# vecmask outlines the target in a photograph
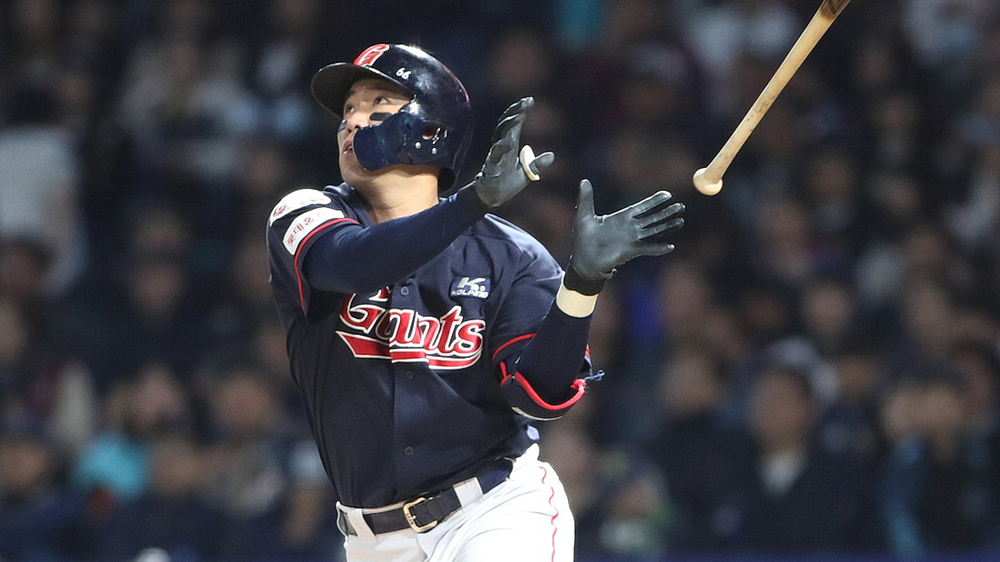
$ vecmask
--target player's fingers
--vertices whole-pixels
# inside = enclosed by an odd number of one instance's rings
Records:
[[[498,120],[498,124],[495,129],[493,140],[494,143],[507,136],[512,127],[520,123],[525,119],[527,110],[535,104],[532,97],[526,97],[508,107]]]
[[[520,144],[520,136],[523,125],[527,115],[523,113],[519,113],[511,118],[513,122],[509,127],[505,133],[502,140],[508,141],[514,143],[515,145]]]
[[[577,208],[577,220],[586,219],[591,218],[595,216],[594,206],[593,189],[591,182],[587,179],[583,179],[579,185],[579,194]]]
[[[528,163],[528,166],[531,171],[536,177],[540,177],[546,169],[550,167],[554,162],[555,156],[553,152],[545,152],[538,156]]]
[[[498,120],[501,121],[508,117],[520,112],[533,105],[534,101],[532,97],[528,96],[521,99],[513,103],[506,108]]]
[[[505,156],[511,153],[516,144],[512,139],[504,138],[494,143],[490,150],[487,157],[487,162],[494,165],[499,163]]]
[[[521,113],[532,107],[534,104],[534,98],[529,96],[524,98],[523,98],[512,104],[502,113],[498,121],[502,121],[506,118],[516,114]]]
[[[641,224],[645,227],[662,222],[673,216],[682,212],[685,208],[683,203],[676,202],[665,208],[657,208],[635,217]]]
[[[670,200],[672,196],[669,192],[661,190],[629,207],[631,211],[631,216],[640,217],[653,211]]]
[[[675,248],[674,244],[666,242],[648,242],[644,243],[640,243],[636,248],[636,256],[657,256],[666,254],[674,250]]]
[[[527,102],[522,105],[522,109],[503,121],[503,138],[510,139],[519,142],[520,135],[523,124],[527,116],[527,108],[534,104],[532,102]],[[525,98],[526,101],[532,98]]]
[[[641,239],[645,241],[649,241],[656,238],[657,236],[679,228],[683,226],[684,222],[684,218],[676,218],[671,220],[654,223],[641,229]],[[656,242],[660,240],[652,240]]]
[[[680,205],[679,209],[678,209],[671,214],[683,211],[685,207],[683,203],[673,202],[671,197],[660,198],[659,202],[652,207],[635,215],[636,218],[642,218],[657,214],[674,205]]]
[[[493,144],[509,137],[511,129],[523,118],[523,114],[517,114],[507,117],[500,121],[495,129]]]
[[[492,145],[488,156],[488,160],[493,163],[499,162],[503,156],[507,154],[519,144],[519,137],[521,124],[523,121],[523,113],[506,118],[498,127],[498,135]]]
[[[503,157],[512,152],[518,145],[521,127],[524,118],[524,114],[519,114],[506,118],[498,127],[498,135],[497,140],[495,140],[488,156],[488,161],[492,164],[496,164],[500,162]]]

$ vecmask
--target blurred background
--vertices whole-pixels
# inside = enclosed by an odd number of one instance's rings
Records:
[[[267,212],[287,191],[338,183],[334,119],[312,100],[308,86],[313,71],[380,42],[419,43],[455,70],[471,91],[478,129],[461,180],[477,173],[501,109],[524,94],[537,98],[522,140],[558,156],[550,174],[499,211],[541,239],[561,263],[566,263],[577,181],[592,178],[603,214],[664,188],[688,205],[687,222],[670,257],[628,263],[601,295],[592,331],[592,355],[607,375],[567,417],[542,428],[543,456],[559,470],[576,513],[578,560],[1000,560],[1000,359],[1000,5],[994,0],[859,0],[849,5],[775,104],[729,170],[722,193],[710,199],[693,191],[690,175],[709,161],[747,110],[818,6],[820,0],[3,0],[0,4],[0,561],[331,561],[342,557],[329,488],[287,371],[284,342],[270,294],[264,231]]]

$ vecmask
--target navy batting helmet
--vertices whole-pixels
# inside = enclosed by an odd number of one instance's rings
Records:
[[[373,170],[396,164],[440,165],[439,188],[444,191],[453,185],[472,137],[473,119],[468,93],[462,83],[444,64],[417,47],[392,44],[377,44],[366,49],[351,63],[336,63],[321,68],[312,78],[312,91],[315,98],[335,115],[342,116],[344,104],[352,84],[362,78],[380,78],[395,83],[413,96],[400,110],[377,125],[363,128],[356,133],[353,146],[356,158],[364,169]]]

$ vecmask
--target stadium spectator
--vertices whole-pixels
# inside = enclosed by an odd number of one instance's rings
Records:
[[[193,428],[196,422],[194,408],[191,397],[170,368],[163,364],[152,362],[143,366],[134,375],[134,379],[119,381],[104,397],[102,426],[88,447],[82,451],[71,469],[73,484],[76,489],[89,493],[106,494],[113,503],[139,498],[148,489],[150,478],[151,446],[159,436],[175,431]]]
[[[160,549],[173,559],[194,562],[219,559],[225,556],[228,537],[227,521],[223,513],[209,504],[205,498],[205,461],[202,446],[183,433],[160,436],[151,444],[150,475],[149,486],[141,496],[121,503],[103,529],[99,557],[109,562],[135,560],[144,550]]]
[[[309,437],[297,433],[301,428],[289,426],[273,382],[256,365],[239,363],[225,366],[210,394],[211,424],[214,441],[210,462],[210,497],[232,522],[232,541],[228,548],[229,555],[244,560],[302,559],[321,559],[333,555],[337,548],[335,514],[327,479],[313,442]]]
[[[888,397],[884,405],[886,422],[890,424],[891,450],[883,469],[880,499],[882,515],[892,553],[899,558],[925,557],[948,552],[996,552],[999,527],[997,514],[998,492],[995,478],[997,461],[987,439],[970,431],[963,396],[966,382],[949,364],[930,363],[911,371]]]
[[[86,496],[69,491],[61,483],[65,461],[57,445],[44,428],[32,423],[3,424],[0,439],[0,537],[0,555],[5,560],[63,560],[76,556],[92,554],[95,543],[90,541],[95,531],[90,527],[89,507]]]
[[[723,415],[723,407],[728,395],[728,383],[722,363],[707,354],[704,348],[694,342],[680,345],[664,365],[657,388],[658,404],[657,430],[645,447],[661,470],[669,503],[670,516],[665,538],[666,550],[681,555],[720,554],[739,547],[737,509],[741,465],[733,460],[745,458],[748,441],[743,433],[728,425]]]
[[[741,519],[742,544],[752,552],[772,554],[847,552],[867,552],[876,549],[878,538],[870,535],[873,528],[871,497],[874,483],[866,479],[859,460],[848,451],[837,452],[825,449],[816,437],[817,422],[820,414],[820,403],[815,396],[809,376],[795,369],[776,366],[761,373],[755,386],[751,407],[751,430],[755,449],[743,466],[745,482]]]

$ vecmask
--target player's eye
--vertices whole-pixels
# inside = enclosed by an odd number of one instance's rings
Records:
[[[383,105],[389,103],[390,101],[387,97],[383,96],[377,96],[374,101],[375,106],[376,105]]]
[[[345,117],[354,110],[354,105],[352,104],[345,104],[344,108],[343,113]]]

